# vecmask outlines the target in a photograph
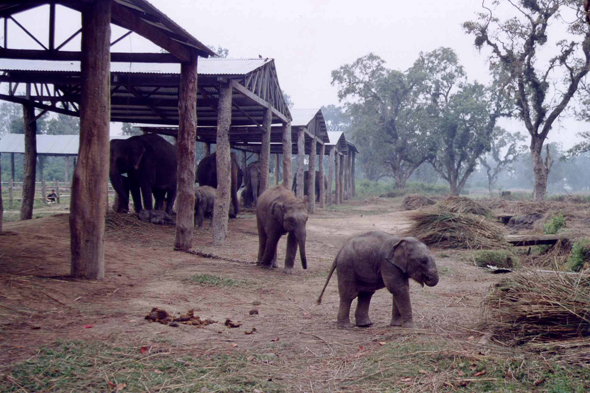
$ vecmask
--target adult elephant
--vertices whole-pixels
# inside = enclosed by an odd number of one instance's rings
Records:
[[[319,171],[316,171],[315,182],[315,192],[316,202],[319,202],[320,194],[320,175]],[[309,171],[304,171],[304,195],[309,195],[308,185],[309,177]],[[297,190],[296,177],[294,177],[292,185],[292,189],[295,194]],[[327,191],[328,187],[327,180],[324,175],[324,190]]]
[[[357,306],[355,315],[357,327],[366,327],[372,325],[369,315],[369,308],[371,299],[375,291],[385,287],[393,296],[392,318],[390,325],[410,328],[414,327],[409,289],[409,279],[413,279],[422,285],[433,286],[437,285],[439,278],[435,261],[428,249],[421,241],[411,237],[401,237],[378,231],[372,231],[357,236],[347,241],[339,252],[335,259],[325,284],[317,301],[320,305],[322,296],[335,269],[338,269],[338,285],[340,300],[337,322],[339,328],[347,328],[351,327],[349,316],[352,301],[358,297]]]
[[[130,191],[137,214],[143,209],[149,210],[153,209],[152,193],[156,200],[156,209],[161,209],[166,200],[166,213],[171,215],[176,195],[177,157],[177,148],[156,134],[148,134],[122,139],[112,140],[110,144],[110,181],[117,194],[119,202],[115,208],[117,212],[128,211]]]
[[[306,223],[308,219],[307,206],[307,196],[303,200],[295,197],[294,193],[283,186],[279,185],[267,190],[259,197],[256,212],[259,241],[259,249],[257,265],[267,269],[276,268],[277,249],[278,241],[282,235],[288,234],[284,271],[288,274],[292,273],[295,257],[299,245],[300,256],[303,269],[307,269],[307,263],[305,250],[306,234]]]
[[[200,160],[197,168],[196,177],[197,182],[202,186],[209,186],[217,189],[216,152]],[[232,152],[230,155],[231,157],[231,200],[234,214],[230,214],[230,217],[235,217],[239,212],[239,205],[237,193],[238,189],[241,187],[243,179],[243,172],[239,165],[238,159],[236,154]]]
[[[244,207],[256,206],[258,200],[260,189],[260,161],[256,161],[249,164],[246,169],[245,178],[245,189],[243,192],[244,203]]]

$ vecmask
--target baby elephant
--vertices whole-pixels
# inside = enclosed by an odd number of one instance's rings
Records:
[[[198,223],[198,229],[203,228],[204,220],[205,215],[209,214],[212,218],[213,216],[214,205],[216,194],[216,189],[212,187],[208,186],[199,186],[195,188],[195,211],[194,224],[196,227]],[[210,226],[211,228],[212,220]]]
[[[321,299],[335,269],[338,268],[338,283],[340,302],[337,320],[339,328],[351,328],[349,316],[352,300],[358,297],[358,301],[355,315],[357,327],[367,327],[372,325],[369,315],[370,300],[376,290],[386,287],[393,296],[393,302],[391,326],[414,327],[409,291],[409,278],[413,279],[422,285],[435,286],[439,282],[438,273],[434,259],[426,246],[415,238],[394,236],[380,231],[372,231],[355,237],[347,241],[338,254],[333,264],[326,282],[317,302],[321,304]]]

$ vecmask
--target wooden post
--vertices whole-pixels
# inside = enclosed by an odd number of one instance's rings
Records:
[[[12,178],[10,179],[9,180],[9,206],[11,210],[13,208],[14,196],[14,182]]]
[[[181,65],[181,71],[179,95],[179,125],[177,153],[178,160],[177,179],[177,209],[176,228],[175,249],[188,251],[192,246],[194,227],[194,213],[195,195],[194,190],[196,166],[197,109],[197,73],[198,61],[195,53],[190,61]]]
[[[356,195],[355,184],[355,168],[356,152],[352,152],[352,164],[351,173],[352,191],[352,195],[353,199]]]
[[[270,148],[271,136],[272,116],[272,112],[270,108],[265,109],[263,122],[262,127],[263,128],[261,149],[260,158],[260,194],[262,194],[265,190],[269,188],[269,184]]]
[[[41,186],[41,191],[43,205],[47,203],[46,196],[47,196],[45,179],[44,176],[44,172],[45,158],[44,156],[40,156],[38,157],[38,161],[39,169],[38,167]]]
[[[206,157],[210,155],[211,153],[211,144],[209,143],[204,143],[204,156]]]
[[[231,158],[229,134],[232,118],[232,88],[228,85],[221,85],[220,90],[217,108],[218,115],[217,128],[216,151],[217,185],[213,216],[213,245],[218,246],[222,245],[227,237],[228,231],[229,209],[231,198]]]
[[[319,161],[319,176],[320,180],[319,197],[319,208],[325,208],[325,184],[324,165],[325,145],[321,143],[320,147],[318,163]]]
[[[27,104],[23,104],[23,115],[24,121],[25,143],[24,168],[24,174],[21,201],[20,218],[22,220],[32,219],[33,208],[35,192],[36,164],[37,160],[36,141],[36,124],[34,107]]]
[[[278,152],[276,155],[275,153],[275,186],[280,184],[280,160]]]
[[[3,219],[4,208],[3,205],[2,186],[2,178],[1,173],[2,175],[1,164],[1,152],[0,154],[0,234],[2,233]]]
[[[310,149],[308,170],[309,174],[308,179],[308,214],[315,214],[315,202],[316,196],[315,192],[316,158],[317,160],[316,153],[317,143],[315,135],[311,141]]]
[[[109,132],[110,110],[110,39],[111,1],[97,1],[85,5],[82,11],[82,47],[81,70],[80,127],[80,143],[77,163],[74,173],[71,192],[70,217],[71,249],[71,276],[89,279],[101,279],[105,277],[104,246],[106,192],[109,178]]]
[[[283,184],[287,189],[291,189],[292,175],[292,136],[291,134],[292,130],[291,123],[290,122],[283,124],[282,136],[283,152]]]
[[[335,168],[334,176],[335,186],[334,199],[334,203],[337,205],[341,203],[340,194],[340,189],[339,168],[339,162],[340,164],[339,152],[336,152],[334,158],[334,170]]]
[[[69,165],[70,161],[68,156],[64,156],[64,180],[66,183],[70,181],[69,170]]]
[[[327,202],[330,207],[335,201],[332,194],[334,178],[335,156],[336,149],[334,145],[330,150],[329,155],[328,161],[329,165],[328,180],[328,189]]]
[[[305,144],[305,129],[301,127],[298,130],[298,140],[297,144],[298,148],[297,164],[296,183],[297,188],[296,195],[297,197],[302,198],[304,195],[304,166]]]
[[[54,187],[57,197],[57,203],[60,204],[60,194],[59,183],[57,179],[54,179]]]
[[[345,163],[344,156],[342,153],[339,158],[339,199],[340,203],[344,203],[344,169]]]

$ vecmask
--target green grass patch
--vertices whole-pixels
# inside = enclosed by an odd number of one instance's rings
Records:
[[[578,241],[573,244],[572,249],[567,265],[568,270],[578,272],[582,270],[586,264],[590,264],[590,239],[585,238]]]
[[[402,189],[398,189],[393,181],[386,182],[382,181],[375,182],[364,179],[356,180],[356,196],[362,198],[374,196],[388,197],[389,198],[402,197],[408,194],[421,193],[419,194],[441,195],[445,195],[449,193],[449,187],[445,185],[440,185],[416,182],[412,182],[406,183],[406,188]]]
[[[194,275],[186,279],[188,282],[201,285],[213,287],[235,287],[246,286],[251,283],[246,280],[236,280],[229,278],[223,278],[218,276],[207,274],[197,274],[199,275]]]
[[[559,230],[565,227],[566,226],[566,222],[564,217],[562,213],[558,213],[560,214],[553,214],[551,218],[545,223],[544,228],[544,233],[547,234],[557,234]]]
[[[6,392],[21,391],[39,392],[45,391],[107,392],[116,391],[116,385],[123,391],[135,392],[144,391],[159,391],[164,388],[169,391],[180,392],[210,391],[221,392],[249,392],[256,389],[266,392],[284,391],[285,389],[273,381],[269,381],[267,369],[250,364],[244,356],[215,355],[199,357],[185,356],[166,352],[141,354],[140,348],[122,348],[100,343],[77,341],[58,342],[51,346],[41,348],[36,356],[14,366],[0,382],[0,391]]]
[[[474,257],[475,262],[478,267],[485,267],[489,265],[494,266],[500,268],[513,268],[515,265],[517,259],[514,254],[508,251],[504,250],[483,250],[476,253]]]

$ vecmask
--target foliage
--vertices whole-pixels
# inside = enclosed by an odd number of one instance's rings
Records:
[[[544,226],[544,233],[547,234],[554,234],[558,233],[558,231],[566,226],[566,222],[564,217],[562,213],[558,213],[560,214],[553,214],[549,221],[546,222]]]
[[[515,105],[520,119],[531,136],[531,148],[535,177],[535,200],[543,200],[545,196],[547,176],[551,168],[551,160],[549,155],[543,160],[541,156],[544,143],[554,123],[566,109],[577,90],[580,82],[590,70],[590,30],[584,19],[583,2],[571,0],[540,1],[536,0],[498,0],[493,2],[491,9],[483,5],[488,13],[479,13],[477,21],[468,21],[463,24],[464,30],[475,37],[475,45],[480,48],[486,46],[491,50],[490,63],[492,67],[502,69],[508,76],[510,86],[506,89]],[[564,39],[551,43],[556,46],[559,53],[545,61],[546,56],[539,56],[544,46],[549,40],[550,30],[552,35],[560,29],[566,30],[566,34],[559,33]],[[495,15],[507,15],[504,19],[494,16]]]
[[[377,182],[364,179],[357,179],[356,184],[356,193],[358,197],[365,198],[375,196],[388,197],[392,198],[404,196],[408,194],[416,193],[432,195],[445,195],[449,193],[449,188],[444,185],[440,185],[418,182],[408,182],[405,189],[401,190],[397,189],[394,182],[377,181]]]
[[[122,133],[123,135],[136,136],[141,135],[144,133],[142,131],[137,128],[133,127],[132,124],[128,123],[123,123],[122,126]]]
[[[191,283],[214,287],[236,287],[244,285],[246,282],[243,280],[236,280],[229,278],[223,278],[218,276],[207,274],[197,274],[199,275],[194,275],[188,278],[187,281],[191,282]]]
[[[480,267],[494,266],[500,268],[513,268],[516,262],[516,258],[510,251],[502,250],[483,250],[476,253],[474,257],[477,266]]]
[[[283,91],[282,90],[284,101],[288,108],[293,108],[294,104],[294,103],[290,95],[287,93]]]
[[[223,47],[219,45],[216,47],[213,45],[207,45],[207,47],[216,53],[219,57],[223,58],[227,58],[229,54],[229,49]]]
[[[327,106],[322,106],[322,111],[326,124],[328,131],[343,131],[346,135],[350,128],[350,124],[351,120],[346,112],[344,107],[338,106],[332,104]]]
[[[78,135],[80,132],[80,122],[78,117],[70,116],[62,114],[56,114],[56,117],[47,120],[47,124],[45,130],[45,134],[50,135]]]
[[[571,254],[567,265],[568,269],[572,271],[577,272],[581,271],[584,267],[590,265],[590,239],[584,238],[586,239],[581,239],[573,244]]]

